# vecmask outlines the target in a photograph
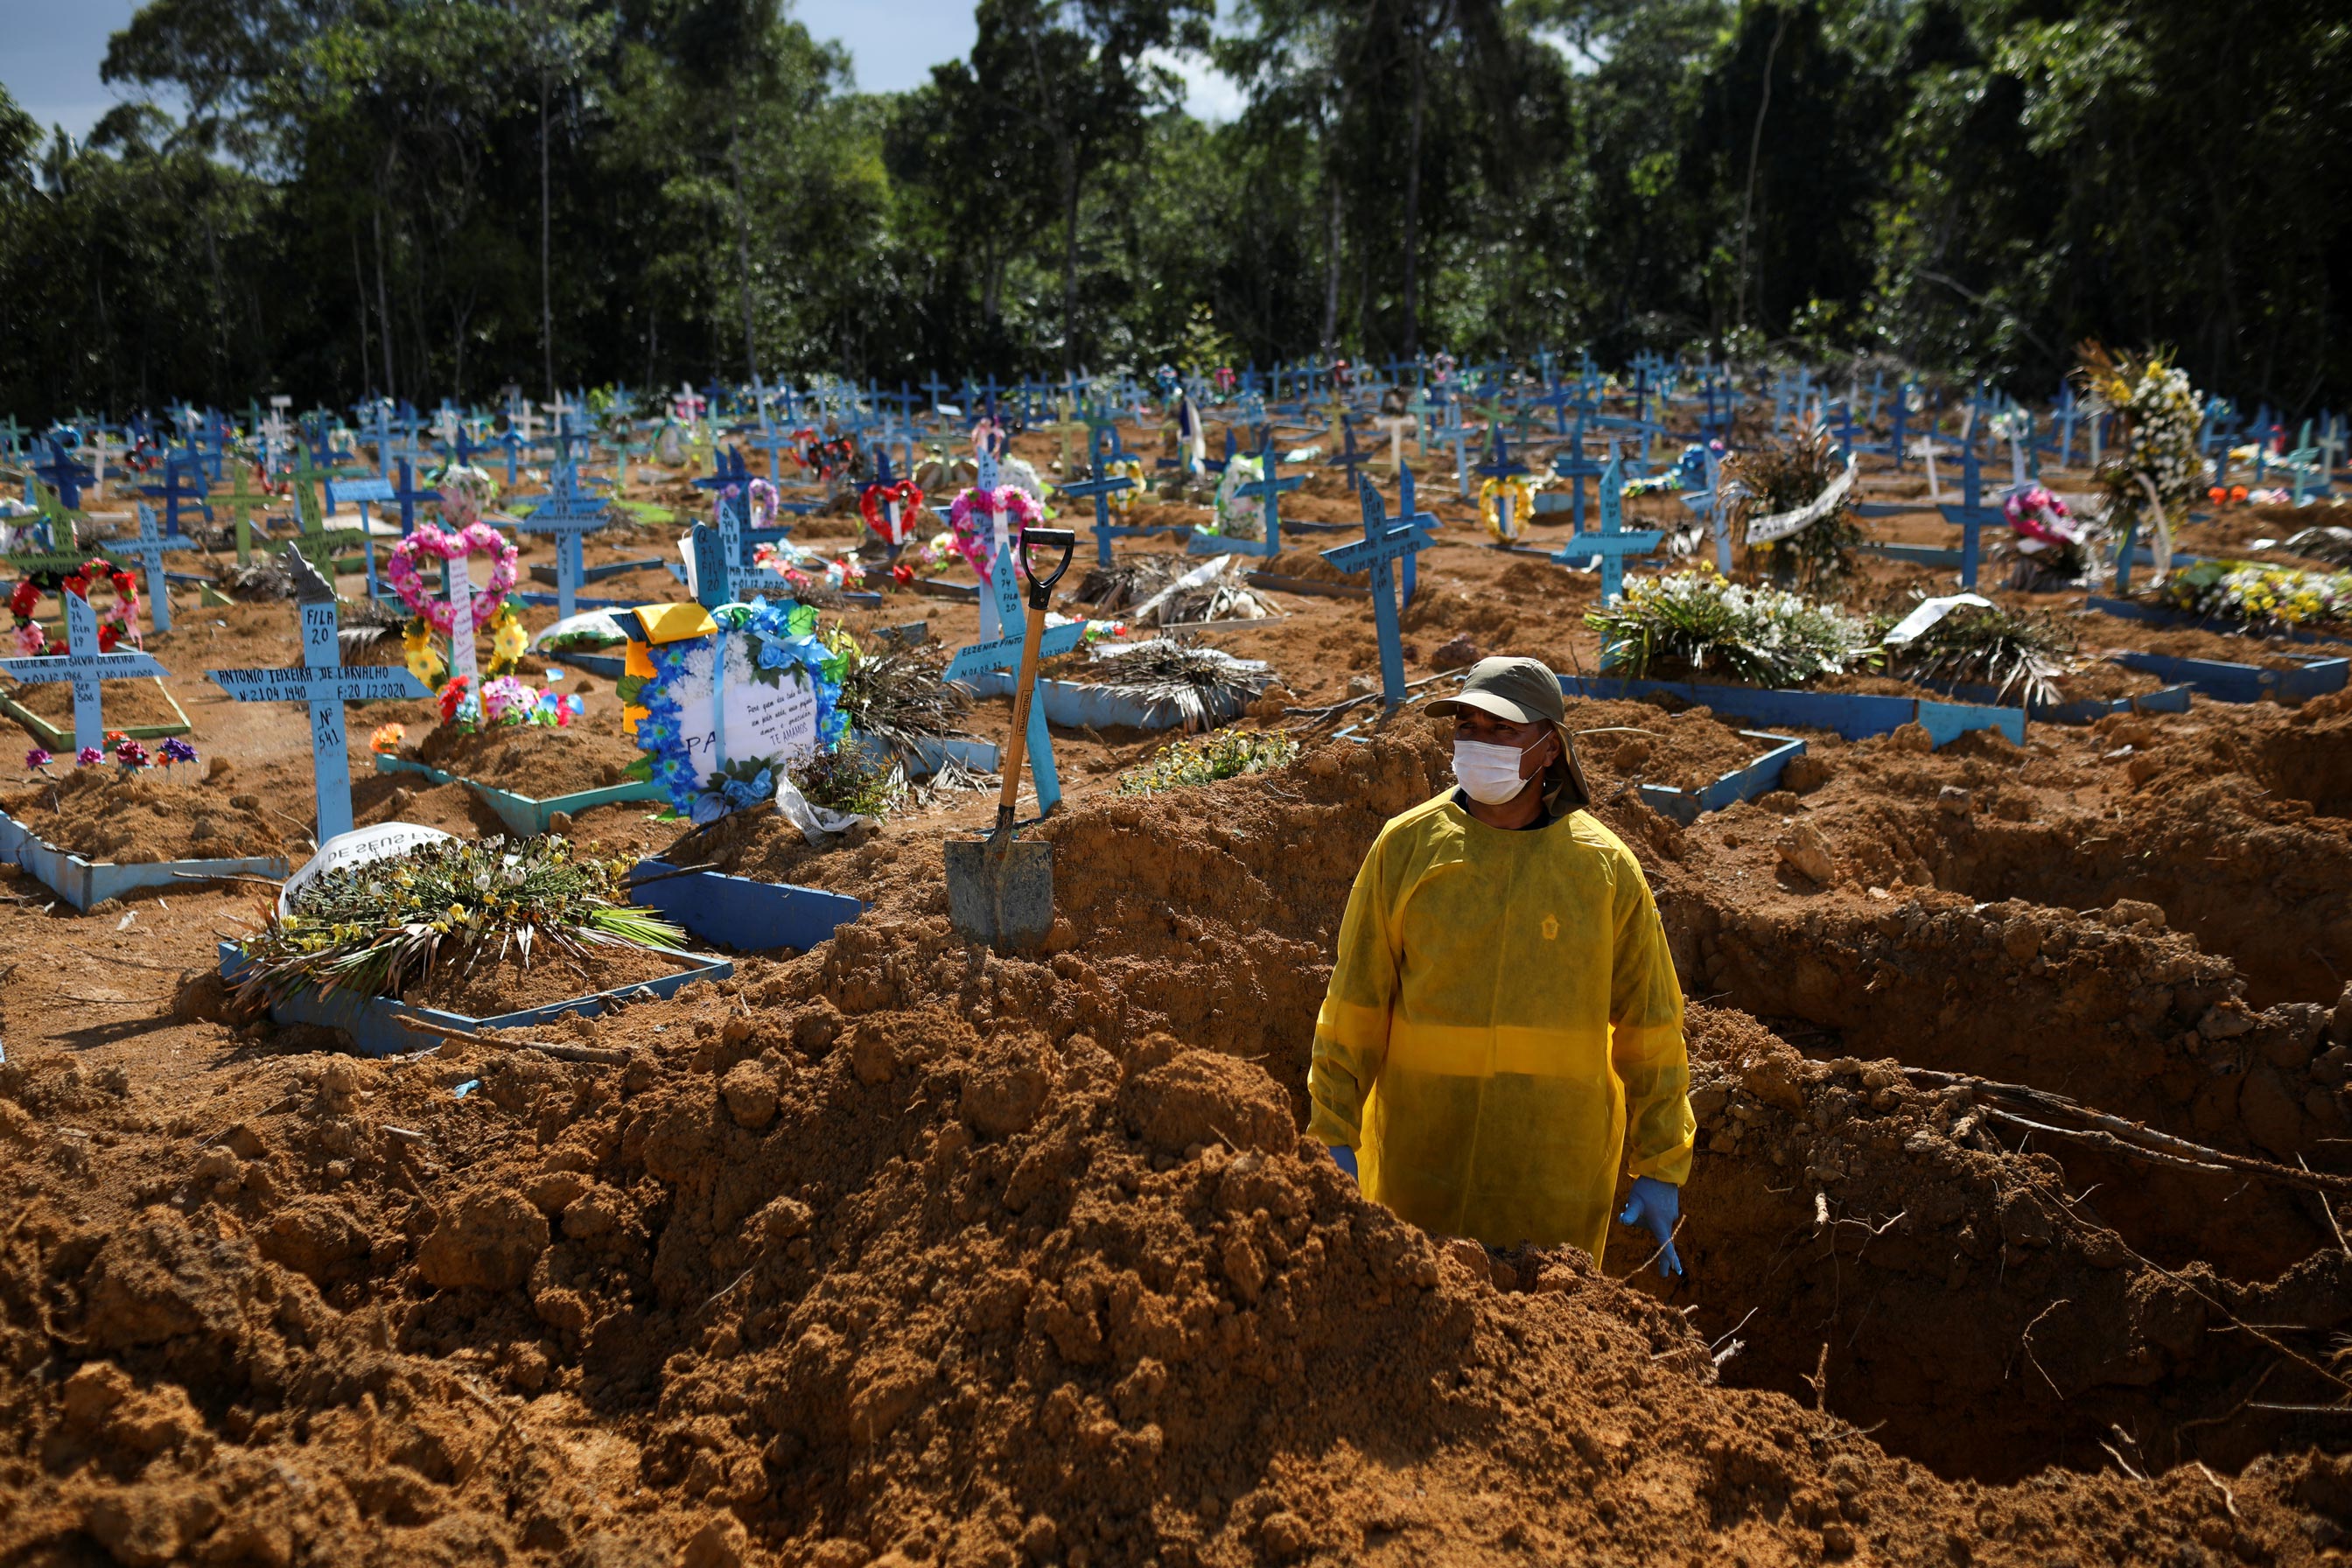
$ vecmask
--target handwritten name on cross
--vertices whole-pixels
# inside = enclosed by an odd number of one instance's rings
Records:
[[[300,604],[304,662],[299,668],[213,669],[206,673],[234,701],[304,703],[309,706],[314,764],[315,840],[321,844],[352,828],[349,760],[343,704],[351,701],[426,700],[433,694],[406,669],[390,666],[344,666],[340,662],[338,606],[331,601]]]
[[[959,648],[943,673],[946,681],[963,681],[986,670],[1010,670],[1016,685],[1023,677],[1024,615],[1011,544],[999,544],[991,583],[982,586],[983,602],[992,599],[996,620],[1007,632]],[[1032,700],[1024,744],[1042,814],[1051,812],[1062,795],[1043,700]],[[1039,662],[1074,649],[1084,638],[1085,624],[1081,621],[1045,629],[1039,651]]]
[[[66,655],[0,659],[0,669],[16,680],[31,683],[64,680],[71,683],[74,742],[77,751],[101,747],[105,731],[101,699],[101,681],[165,676],[168,672],[143,652],[100,652],[96,614],[86,597],[68,593],[62,595],[67,620],[68,651]]]
[[[1321,551],[1321,556],[1343,572],[1369,571],[1385,707],[1391,710],[1401,704],[1406,693],[1402,665],[1400,611],[1391,563],[1428,547],[1433,542],[1428,534],[1403,519],[1389,520],[1380,495],[1369,480],[1358,480],[1365,536],[1363,540]]]
[[[551,535],[555,542],[559,616],[568,618],[575,614],[578,590],[584,578],[583,535],[605,525],[607,519],[604,502],[580,489],[576,469],[567,463],[555,470],[550,494],[517,523],[523,531]]]

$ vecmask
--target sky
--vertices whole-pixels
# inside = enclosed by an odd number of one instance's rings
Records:
[[[110,34],[126,25],[139,0],[0,0],[0,83],[45,129],[56,125],[80,138],[110,108],[129,96],[100,82],[99,69]],[[865,91],[898,91],[927,81],[929,66],[961,56],[974,40],[971,0],[798,0],[792,11],[816,37],[839,39],[852,54],[858,87]],[[1171,60],[1187,80],[1189,109],[1204,119],[1229,120],[1241,106],[1237,89],[1202,61]]]

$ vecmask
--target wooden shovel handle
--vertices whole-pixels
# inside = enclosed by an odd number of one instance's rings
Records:
[[[1008,742],[999,813],[999,830],[1008,828],[1013,817],[1025,756],[1026,731],[1032,706],[1046,613],[1044,604],[1033,598],[1027,606],[1023,651],[1014,693],[1012,732]]]

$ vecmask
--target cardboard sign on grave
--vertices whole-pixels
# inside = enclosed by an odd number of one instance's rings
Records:
[[[992,599],[996,617],[1005,633],[960,648],[949,663],[943,679],[954,682],[991,669],[1011,671],[1017,688],[1020,679],[1025,626],[1014,558],[1010,544],[1000,544],[990,584],[982,585],[983,600]],[[1041,813],[1051,813],[1062,795],[1043,701],[1033,700],[1030,706],[1025,745]],[[1084,639],[1085,622],[1076,621],[1045,629],[1040,647],[1039,662],[1074,649]]]
[[[315,840],[322,846],[352,829],[344,703],[365,700],[428,700],[433,694],[406,668],[390,666],[344,666],[340,660],[338,605],[322,582],[297,568],[304,661],[300,667],[209,670],[206,675],[235,701],[303,703],[308,705],[314,771]]]
[[[86,597],[67,593],[64,596],[69,651],[67,655],[0,659],[0,670],[16,680],[31,683],[64,680],[71,683],[74,716],[74,744],[78,752],[102,747],[105,731],[100,685],[103,681],[149,677],[160,679],[169,674],[154,659],[142,652],[100,652],[97,614]]]
[[[822,744],[821,716],[824,703],[839,695],[827,678],[799,659],[777,668],[765,666],[758,616],[744,622],[737,606],[718,616],[697,605],[641,605],[631,613],[642,636],[630,640],[621,687],[625,731],[648,755],[638,766],[684,815],[699,824],[773,799],[785,770],[813,756]],[[814,613],[787,605],[761,607],[760,616],[785,615],[795,630],[785,646],[814,646]]]

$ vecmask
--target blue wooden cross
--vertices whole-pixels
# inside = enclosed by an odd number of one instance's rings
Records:
[[[697,602],[709,610],[727,604],[746,603],[756,597],[794,598],[797,591],[792,583],[779,574],[742,564],[740,553],[740,528],[733,523],[733,515],[723,509],[719,525],[697,524],[691,530],[688,544],[694,562],[694,583]]]
[[[1656,530],[1626,531],[1622,527],[1623,466],[1613,440],[1599,482],[1599,528],[1595,533],[1580,533],[1566,542],[1551,559],[1566,567],[1599,559],[1602,604],[1613,603],[1622,595],[1625,555],[1652,553],[1664,542],[1664,532]]]
[[[373,585],[376,571],[369,506],[397,501],[397,495],[391,479],[373,476],[360,479],[343,479],[329,476],[325,482],[324,506],[330,516],[347,503],[356,506],[360,519],[359,529],[363,550],[365,580]],[[395,459],[404,484],[410,460],[404,457]]]
[[[1343,437],[1343,447],[1340,452],[1327,460],[1327,467],[1340,468],[1351,483],[1360,481],[1358,470],[1370,460],[1370,457],[1357,447],[1353,432],[1352,417],[1343,410],[1338,416]]]
[[[166,527],[171,533],[181,534],[180,508],[184,500],[192,502],[210,522],[211,517],[206,487],[202,479],[204,459],[193,450],[185,453],[166,453],[163,483],[139,485],[139,493],[161,499],[164,502]],[[197,476],[195,484],[185,482],[191,475]]]
[[[1135,480],[1130,475],[1106,476],[1109,463],[1116,461],[1116,426],[1111,427],[1114,452],[1104,451],[1098,434],[1090,457],[1089,478],[1058,487],[1063,495],[1077,500],[1092,500],[1095,510],[1095,530],[1099,564],[1108,567],[1113,563],[1113,539],[1135,531],[1115,526],[1110,520],[1108,496],[1135,488]]]
[[[1365,538],[1358,542],[1321,551],[1321,556],[1343,572],[1369,571],[1385,706],[1392,710],[1407,695],[1402,665],[1400,610],[1391,563],[1426,548],[1433,542],[1429,535],[1404,519],[1390,520],[1376,489],[1369,481],[1358,480]]]
[[[62,595],[67,622],[68,652],[65,655],[0,659],[0,670],[22,682],[70,681],[72,693],[74,745],[78,751],[101,747],[105,732],[100,684],[106,680],[165,676],[168,672],[143,652],[100,652],[96,613],[86,597],[68,593]]]
[[[1441,518],[1417,508],[1416,483],[1410,466],[1401,466],[1399,474],[1400,503],[1398,521],[1402,524],[1425,531],[1444,526]],[[1409,605],[1417,590],[1417,552],[1404,554],[1402,560],[1402,603]]]
[[[549,495],[516,524],[524,531],[552,535],[556,547],[557,603],[560,617],[568,618],[575,614],[578,590],[584,578],[583,535],[606,525],[608,520],[604,501],[580,489],[576,468],[567,462],[555,468]]]
[[[1477,467],[1478,473],[1498,480],[1524,475],[1529,471],[1527,466],[1510,454],[1499,417],[1490,414],[1489,426],[1492,440],[1491,450],[1487,460]],[[1515,502],[1506,490],[1496,496],[1498,521],[1507,519],[1508,510]],[[1580,484],[1576,500],[1580,507],[1581,492]]]
[[[730,489],[735,492],[734,499],[742,517],[748,517],[748,488],[751,478],[740,447],[730,447],[715,450],[713,457],[714,470],[710,476],[691,481],[694,487],[717,492],[724,510]]]
[[[68,511],[79,509],[81,487],[93,482],[92,469],[70,456],[62,439],[53,436],[47,441],[49,458],[34,465],[31,471],[57,492],[60,504]]]
[[[1973,439],[1964,447],[1960,459],[1962,474],[1962,503],[1957,506],[1947,504],[1937,509],[1948,522],[1958,524],[1963,530],[1960,582],[1962,588],[1974,589],[1977,581],[1981,528],[1989,522],[1997,526],[2004,522],[2006,514],[2000,507],[1982,505],[1979,460]]]
[[[344,666],[340,659],[338,607],[331,595],[322,602],[301,602],[303,663],[299,667],[209,670],[207,674],[233,700],[307,703],[310,712],[314,763],[315,839],[320,845],[353,828],[349,761],[343,705],[350,701],[428,700],[433,694],[407,669],[394,666]]]
[[[437,489],[418,488],[415,485],[410,459],[404,458],[397,462],[399,479],[387,499],[400,508],[400,531],[404,539],[414,532],[415,525],[415,508],[419,502],[438,505],[439,496]]]
[[[954,683],[990,670],[1009,670],[1016,686],[1023,677],[1021,664],[1025,629],[1020,588],[1017,584],[1012,538],[998,548],[992,583],[982,585],[982,595],[992,595],[1001,633],[960,648],[951,658],[942,679]],[[1031,702],[1024,748],[1034,777],[1041,813],[1051,813],[1062,794],[1042,696]],[[1074,621],[1065,626],[1045,627],[1040,646],[1039,661],[1073,650],[1084,638],[1085,622]]]
[[[138,560],[145,568],[154,630],[167,633],[172,627],[172,611],[167,591],[167,575],[163,555],[168,550],[198,548],[197,542],[184,536],[165,534],[159,530],[154,510],[143,502],[136,503],[140,530],[134,540],[109,540],[107,547],[110,552]]]
[[[1278,496],[1303,484],[1303,475],[1284,479],[1277,477],[1277,455],[1268,430],[1258,453],[1260,478],[1239,485],[1239,493],[1255,495],[1260,502],[1264,526],[1262,539],[1254,541],[1197,531],[1187,541],[1187,553],[1194,555],[1213,555],[1237,552],[1272,558],[1280,552]]]

